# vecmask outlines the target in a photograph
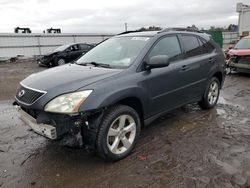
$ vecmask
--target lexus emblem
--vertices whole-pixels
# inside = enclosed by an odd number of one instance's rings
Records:
[[[21,90],[18,94],[18,98],[19,96],[20,98],[25,94],[25,90]]]

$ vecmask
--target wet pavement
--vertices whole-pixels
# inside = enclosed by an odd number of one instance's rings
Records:
[[[11,105],[13,101],[12,97],[15,92],[15,88],[20,80],[31,73],[44,70],[33,63],[25,63],[0,65],[0,166],[0,187],[127,187],[246,187],[250,187],[250,75],[234,74],[227,77],[217,107],[207,111],[202,110],[195,104],[188,105],[174,111],[160,118],[142,131],[140,140],[132,154],[124,160],[114,163],[107,163],[93,154],[77,149],[60,146],[57,142],[48,140],[32,132],[18,117],[16,109]]]

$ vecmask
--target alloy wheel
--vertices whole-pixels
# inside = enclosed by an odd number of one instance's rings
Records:
[[[109,129],[107,136],[107,144],[110,151],[114,154],[121,154],[125,152],[129,149],[130,149],[133,144],[134,141],[136,136],[136,125],[135,121],[132,116],[128,115],[121,115],[115,119],[112,123]]]
[[[219,87],[217,82],[215,81],[213,81],[210,85],[208,95],[208,101],[210,105],[214,105],[216,102],[218,98],[219,92]]]
[[[60,65],[64,65],[65,64],[65,60],[63,59],[59,59],[58,62],[59,67]]]

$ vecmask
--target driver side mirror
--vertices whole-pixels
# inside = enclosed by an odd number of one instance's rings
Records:
[[[147,69],[157,68],[166,67],[169,65],[170,60],[168,56],[166,55],[159,55],[151,57],[148,63],[147,64]]]
[[[72,51],[70,49],[66,49],[66,53],[68,53]]]

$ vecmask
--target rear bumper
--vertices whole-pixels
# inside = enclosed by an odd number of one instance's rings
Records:
[[[39,125],[34,118],[24,111],[19,107],[18,108],[19,116],[22,121],[26,124],[35,132],[50,139],[57,139],[57,134],[56,127],[55,127],[51,125],[40,123]]]

